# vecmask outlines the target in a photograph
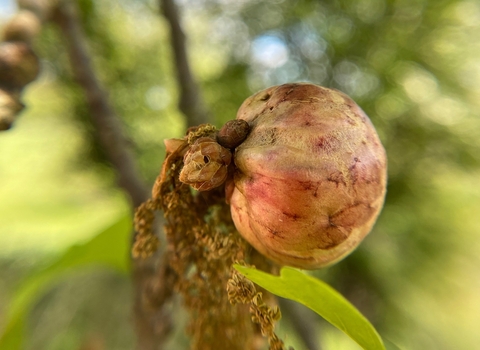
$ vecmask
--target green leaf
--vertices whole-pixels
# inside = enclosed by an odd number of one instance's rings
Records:
[[[330,323],[348,335],[364,349],[373,350],[385,350],[382,340],[378,333],[368,320],[349,302],[340,294],[327,284],[298,270],[287,267],[282,268],[279,276],[275,276],[256,269],[234,264],[234,268],[255,283],[272,293],[278,296],[296,301],[310,308],[324,318]]]
[[[10,304],[6,317],[6,325],[0,337],[0,349],[16,350],[21,349],[24,336],[25,321],[31,307],[42,294],[62,277],[74,269],[95,265],[100,265],[112,268],[123,273],[127,273],[129,269],[129,244],[132,227],[130,215],[126,215],[111,226],[102,231],[86,243],[75,245],[71,247],[44,268],[33,273],[23,281]]]

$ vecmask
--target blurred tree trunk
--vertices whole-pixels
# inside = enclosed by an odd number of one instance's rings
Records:
[[[133,206],[137,207],[149,198],[149,192],[138,170],[135,158],[129,148],[127,140],[123,133],[120,119],[108,101],[108,96],[98,80],[95,73],[88,53],[86,41],[78,16],[77,10],[72,2],[61,2],[54,12],[53,20],[60,28],[65,40],[74,77],[84,93],[92,121],[96,128],[96,136],[104,151],[109,161],[115,170],[119,187],[123,189],[129,197]],[[135,296],[134,305],[135,324],[137,332],[137,348],[143,350],[154,350],[161,349],[164,339],[170,328],[170,317],[163,307],[163,302],[170,294],[172,285],[161,284],[165,291],[163,301],[154,303],[146,299],[147,291],[151,290],[151,286],[158,285],[157,256],[146,260],[138,259],[133,260],[133,279]],[[158,270],[163,272],[164,263]]]

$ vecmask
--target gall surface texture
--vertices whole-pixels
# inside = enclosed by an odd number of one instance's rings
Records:
[[[383,205],[386,186],[386,154],[377,134],[369,119],[353,100],[341,92],[311,84],[286,84],[266,89],[248,98],[239,109],[237,118],[247,121],[251,130],[245,141],[236,148],[234,158],[236,168],[234,178],[227,186],[227,200],[230,204],[233,220],[241,235],[261,253],[278,263],[306,269],[316,269],[336,262],[354,250],[371,229]]]

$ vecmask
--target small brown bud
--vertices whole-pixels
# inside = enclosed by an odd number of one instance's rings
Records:
[[[228,121],[219,131],[217,136],[217,140],[219,144],[227,148],[231,149],[236,147],[240,145],[246,138],[249,132],[250,128],[248,123],[245,120],[237,119]]]
[[[37,56],[27,44],[20,42],[5,42],[0,45],[0,84],[11,89],[20,89],[35,79],[39,72],[39,61]]]
[[[220,145],[214,140],[208,137],[202,137],[195,141],[184,157],[184,166],[179,177],[180,181],[185,183],[200,191],[206,191],[219,186],[225,182],[228,173],[227,168],[231,161],[232,156],[230,151]]]

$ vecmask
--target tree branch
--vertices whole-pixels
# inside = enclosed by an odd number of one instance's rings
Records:
[[[87,52],[85,40],[73,3],[63,1],[58,7],[53,18],[62,30],[68,50],[69,57],[75,79],[82,88],[86,97],[92,120],[97,130],[97,136],[109,160],[117,172],[119,186],[130,196],[132,203],[136,207],[149,198],[149,193],[146,186],[138,172],[136,163],[122,131],[120,120],[114,110],[109,104],[107,94],[99,82],[94,72],[90,58]]]
[[[87,49],[86,40],[73,3],[69,1],[61,1],[55,10],[52,19],[60,28],[64,36],[75,80],[81,87],[85,95],[90,112],[91,118],[95,126],[98,138],[108,159],[116,171],[119,185],[130,196],[132,204],[137,207],[151,196],[137,169],[137,165],[122,130],[120,119],[108,102],[107,94],[96,77]],[[157,350],[162,348],[165,337],[169,331],[170,323],[169,311],[165,307],[165,301],[170,297],[173,286],[170,282],[170,278],[164,279],[168,274],[168,265],[163,260],[157,267],[158,257],[153,257],[149,259],[138,259],[133,261],[133,280],[135,297],[134,312],[138,340],[137,348],[141,350]],[[153,294],[161,294],[165,296],[160,300],[153,299]],[[151,293],[152,288],[158,293]]]
[[[193,77],[188,58],[186,46],[186,38],[180,23],[178,9],[173,0],[159,0],[160,7],[164,16],[169,23],[170,29],[171,44],[175,59],[175,66],[178,84],[180,91],[179,108],[185,116],[187,121],[188,126],[193,126],[209,122],[209,117],[200,93],[199,87]]]

